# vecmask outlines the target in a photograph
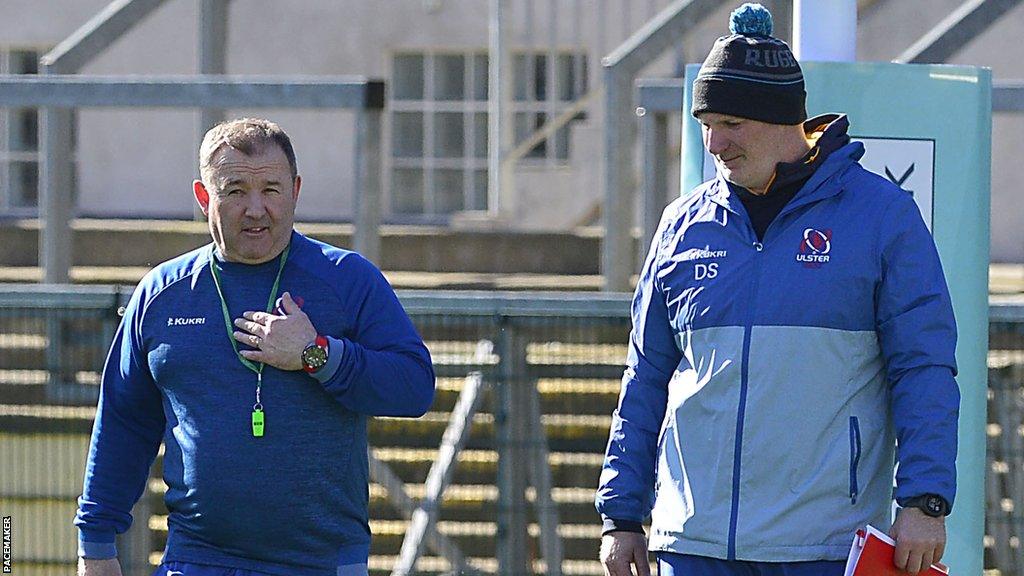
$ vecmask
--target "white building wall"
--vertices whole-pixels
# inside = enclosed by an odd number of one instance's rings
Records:
[[[50,47],[70,34],[107,4],[107,0],[4,0],[0,7],[0,42],[7,46],[28,47]]]
[[[198,112],[188,109],[126,109],[88,108],[79,110],[78,137],[78,207],[82,215],[103,215],[112,214],[151,217],[192,217],[191,180],[197,172],[193,141]],[[168,0],[82,70],[83,74],[112,75],[139,74],[179,75],[194,73],[197,47],[195,1]]]
[[[227,69],[231,74],[391,76],[391,56],[398,51],[485,50],[487,45],[488,2],[481,0],[317,0],[233,0],[230,5]],[[195,111],[96,109],[80,111],[78,150],[79,210],[82,215],[122,215],[188,217],[193,213],[189,182],[196,174]],[[551,5],[555,11],[555,45],[560,49],[587,47],[590,89],[601,86],[600,58],[671,0],[545,0],[511,0],[512,49],[549,49]],[[513,223],[524,228],[565,228],[592,221],[601,198],[603,104],[598,98],[587,111],[587,119],[573,124],[573,151],[569,164],[555,168],[529,164],[518,169],[516,186],[522,201]],[[350,219],[352,207],[353,126],[352,113],[296,110],[230,110],[228,116],[261,115],[277,120],[293,137],[305,186],[297,215],[305,220]],[[91,74],[191,74],[197,57],[195,0],[168,0],[147,19],[82,71]],[[1024,262],[1024,203],[1017,199],[1013,167],[1024,155],[1024,117],[999,113],[995,118],[993,150],[993,260]],[[861,2],[858,35],[858,60],[891,60],[962,2],[958,0],[880,0]],[[60,41],[106,4],[106,0],[6,0],[0,9],[0,47],[48,47]],[[950,60],[954,63],[992,66],[996,80],[1024,78],[1024,62],[1009,46],[1024,35],[1024,6],[1020,6]],[[738,2],[727,2],[681,44],[686,61],[701,62],[714,39],[726,32],[728,13]],[[668,53],[643,72],[645,76],[671,75],[679,63]],[[673,132],[673,145],[678,151],[678,127]],[[386,126],[385,151],[391,138]]]
[[[270,0],[235,0],[229,4],[227,73],[233,74],[302,75],[361,75],[388,79],[392,55],[398,51],[437,51],[486,50],[488,38],[488,3],[482,0],[305,0],[299,3]],[[86,109],[79,114],[78,163],[78,206],[80,215],[186,217],[192,214],[190,183],[196,172],[195,111]],[[228,110],[228,116],[262,115],[277,121],[292,135],[305,185],[298,217],[317,220],[349,219],[352,211],[353,121],[352,113],[297,110]],[[191,74],[196,60],[196,9],[193,0],[169,0],[81,71],[87,74]],[[600,57],[670,0],[555,0],[555,48],[562,49],[589,48],[589,87],[600,85]],[[534,216],[544,206],[524,206],[514,221],[526,227],[563,228],[578,222],[601,197],[595,186],[580,187],[580,179],[589,180],[599,173],[598,157],[574,158],[570,164],[553,170],[559,175],[544,182],[554,188],[542,191],[542,198],[558,198],[566,210],[542,212],[547,218]],[[0,44],[54,45],[101,8],[105,1],[44,0],[18,3],[13,20],[31,21],[30,31],[0,23]],[[510,14],[513,50],[530,47],[545,51],[550,45],[551,4],[542,0],[512,0]],[[601,103],[596,100],[582,126],[601,126]],[[524,167],[524,182],[541,167]],[[47,16],[61,13],[58,27]],[[385,127],[386,151],[391,136]]]

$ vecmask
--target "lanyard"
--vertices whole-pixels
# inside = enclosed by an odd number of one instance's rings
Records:
[[[211,249],[211,271],[220,301],[228,338],[237,357],[244,366],[257,374],[257,382],[255,392],[255,401],[252,414],[252,432],[254,437],[263,437],[264,421],[263,407],[261,401],[262,372],[264,367],[263,363],[255,363],[243,357],[239,352],[238,343],[233,336],[234,328],[222,289],[220,275]],[[290,243],[281,254],[279,266],[268,300],[266,313],[272,311],[276,299],[282,273],[288,257],[290,248]]]

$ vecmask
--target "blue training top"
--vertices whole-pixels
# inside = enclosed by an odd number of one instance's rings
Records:
[[[79,555],[90,559],[115,557],[114,538],[131,525],[131,508],[141,494],[161,440],[166,446],[163,468],[169,517],[165,560],[217,565],[283,575],[336,575],[340,566],[366,564],[369,548],[366,416],[420,416],[433,400],[434,378],[430,355],[387,281],[372,264],[357,254],[314,241],[294,231],[279,290],[300,298],[315,328],[330,338],[330,363],[315,374],[264,367],[261,396],[266,420],[264,437],[253,438],[251,426],[257,374],[241,364],[229,341],[210,267],[211,259],[220,269],[228,309],[233,320],[246,311],[264,311],[279,265],[278,258],[256,266],[223,261],[211,244],[160,265],[144,277],[129,302],[106,363],[76,525],[79,529]]]

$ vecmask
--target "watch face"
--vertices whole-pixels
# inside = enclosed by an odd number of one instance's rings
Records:
[[[311,345],[304,350],[302,354],[303,363],[310,368],[317,369],[324,366],[327,361],[327,350],[315,345]]]
[[[925,504],[929,512],[935,515],[941,515],[944,511],[944,503],[940,497],[936,496],[929,496],[926,500]]]

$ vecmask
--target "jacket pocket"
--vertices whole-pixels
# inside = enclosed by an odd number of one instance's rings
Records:
[[[851,501],[851,505],[856,503],[859,492],[857,475],[859,462],[861,454],[861,437],[858,417],[852,415],[849,420],[850,455],[849,468],[849,494]]]

